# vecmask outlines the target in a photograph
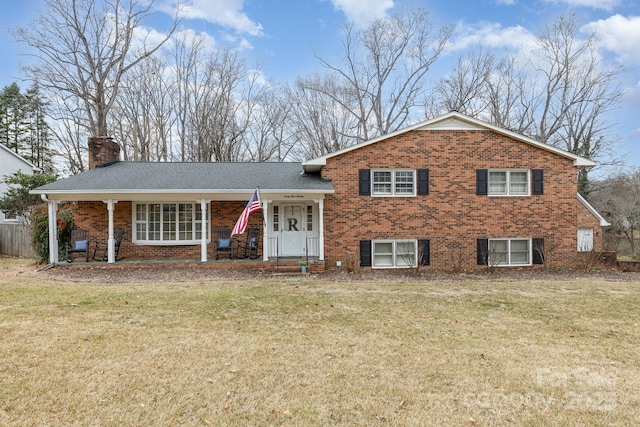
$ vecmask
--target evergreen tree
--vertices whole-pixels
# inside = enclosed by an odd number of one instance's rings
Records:
[[[39,84],[35,83],[27,90],[25,95],[28,131],[26,141],[26,151],[21,155],[46,172],[53,172],[53,151],[49,148],[50,140],[50,130],[48,125],[45,120],[47,112],[45,103],[40,92]]]
[[[17,84],[15,82],[4,87],[0,93],[0,141],[8,148],[21,155],[24,150],[24,135],[26,132],[25,126],[26,122],[25,102],[25,98]]]
[[[37,83],[31,86],[24,94],[15,82],[4,87],[0,92],[0,143],[23,157],[46,172],[53,172],[53,153],[49,146],[49,127],[45,120],[46,112],[46,104],[41,95]]]

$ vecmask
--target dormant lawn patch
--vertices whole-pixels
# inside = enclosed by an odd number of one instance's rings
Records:
[[[0,258],[0,425],[368,425],[637,425],[640,411],[640,283],[577,279],[552,281],[471,279],[466,281],[378,282],[343,283],[308,279],[293,281],[267,277],[247,281],[215,279],[176,283],[111,283],[68,281],[61,276],[38,272],[30,261]]]

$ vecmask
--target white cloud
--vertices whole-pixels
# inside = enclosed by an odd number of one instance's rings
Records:
[[[469,25],[458,21],[456,26],[457,30],[451,39],[448,49],[455,51],[463,50],[478,45],[494,48],[514,48],[519,50],[527,46],[532,45],[535,40],[535,35],[525,28],[521,26],[504,27],[499,23],[494,23],[484,22],[479,24]]]
[[[243,11],[243,6],[244,0],[190,0],[180,4],[181,10],[185,15],[185,19],[201,19],[213,23],[235,31],[253,36],[263,36],[263,29],[261,24],[252,21]],[[176,6],[175,0],[165,0],[159,8],[168,13],[174,13]]]
[[[496,4],[501,5],[507,5],[509,6],[514,5],[516,4],[516,0],[496,0]]]
[[[624,65],[640,65],[640,55],[638,55],[638,48],[640,45],[640,16],[625,17],[617,14],[603,20],[599,20],[588,24],[583,27],[586,30],[596,32],[600,38],[600,45],[605,49],[614,52],[617,56],[620,63]]]
[[[573,7],[586,7],[596,9],[611,10],[618,6],[622,2],[619,0],[547,0],[548,3],[560,4],[564,4]]]
[[[178,38],[184,41],[187,45],[191,45],[197,39],[200,46],[207,52],[212,52],[217,49],[217,45],[216,41],[212,36],[205,32],[198,32],[192,29],[181,29],[174,34],[174,38]]]
[[[394,0],[330,0],[334,7],[334,8],[343,12],[349,20],[357,26],[365,26],[375,20],[385,17],[388,10],[394,7]]]

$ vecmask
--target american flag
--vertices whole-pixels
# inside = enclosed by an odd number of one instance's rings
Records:
[[[238,219],[232,231],[231,235],[243,234],[246,228],[250,214],[261,209],[261,206],[257,190],[256,190],[247,204],[245,208]]]

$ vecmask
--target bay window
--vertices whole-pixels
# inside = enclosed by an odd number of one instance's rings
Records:
[[[199,243],[202,237],[202,226],[203,216],[200,203],[136,203],[134,211],[134,243],[157,244],[194,244]],[[209,240],[208,218],[209,214],[208,210],[204,215],[206,232]]]

